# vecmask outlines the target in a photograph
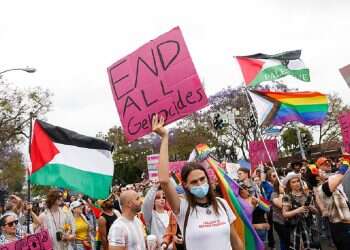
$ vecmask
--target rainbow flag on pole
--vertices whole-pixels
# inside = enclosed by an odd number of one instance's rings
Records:
[[[249,208],[247,203],[239,196],[239,185],[225,173],[223,169],[219,167],[219,165],[216,161],[209,157],[210,151],[209,146],[202,144],[196,146],[197,159],[201,161],[205,160],[210,166],[213,170],[218,179],[223,195],[226,200],[236,216],[237,217],[234,223],[239,236],[242,240],[246,250],[264,250],[264,243],[260,239],[256,232],[251,223],[252,218],[248,217],[246,212]]]
[[[277,125],[282,125],[288,122],[297,121],[307,125],[321,125],[326,118],[328,110],[328,100],[327,95],[317,92],[282,92],[260,91],[250,91],[249,93],[258,112],[258,116],[259,124],[270,125],[270,124]]]

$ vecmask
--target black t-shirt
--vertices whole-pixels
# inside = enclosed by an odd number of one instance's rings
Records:
[[[108,235],[109,230],[114,221],[118,218],[116,214],[115,216],[114,212],[112,216],[110,216],[104,213],[102,213],[101,216],[103,216],[105,218],[106,222],[106,235]]]
[[[267,223],[267,222],[265,215],[267,213],[258,207],[254,209],[252,217],[252,224],[258,224]]]

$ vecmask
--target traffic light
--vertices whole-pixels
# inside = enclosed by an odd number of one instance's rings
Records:
[[[253,114],[250,114],[249,119],[251,128],[252,127],[256,127],[257,126],[255,118]]]
[[[302,135],[301,133],[301,138],[302,144],[305,146],[303,147],[307,147],[309,144],[309,140],[307,136],[308,135],[304,133]]]
[[[216,114],[215,114],[213,122],[214,126],[214,129],[219,130],[217,129],[222,129],[224,126],[224,122],[219,113],[218,113]]]

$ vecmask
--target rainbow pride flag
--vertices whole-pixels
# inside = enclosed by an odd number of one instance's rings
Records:
[[[328,99],[326,95],[318,92],[281,92],[259,91],[250,91],[259,96],[264,101],[271,104],[273,106],[268,115],[264,115],[264,121],[260,123],[267,124],[282,125],[288,122],[295,121],[301,122],[306,125],[321,125],[326,118],[328,110]],[[258,105],[261,106],[261,103]]]
[[[218,179],[221,190],[225,199],[226,200],[236,216],[237,217],[234,223],[236,230],[244,245],[247,250],[264,250],[264,243],[260,239],[256,232],[251,223],[252,219],[251,217],[252,213],[248,211],[252,209],[239,195],[239,185],[225,173],[223,169],[219,167],[219,165],[216,161],[209,157],[210,151],[209,146],[202,144],[196,146],[197,160],[203,161],[205,160],[213,170]]]

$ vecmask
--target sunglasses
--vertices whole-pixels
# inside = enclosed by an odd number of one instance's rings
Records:
[[[162,199],[166,200],[166,197],[164,196],[156,196],[155,199]]]
[[[18,220],[14,220],[16,221],[12,221],[5,224],[5,226],[8,225],[6,226],[12,227],[13,227],[13,226],[18,224]]]

